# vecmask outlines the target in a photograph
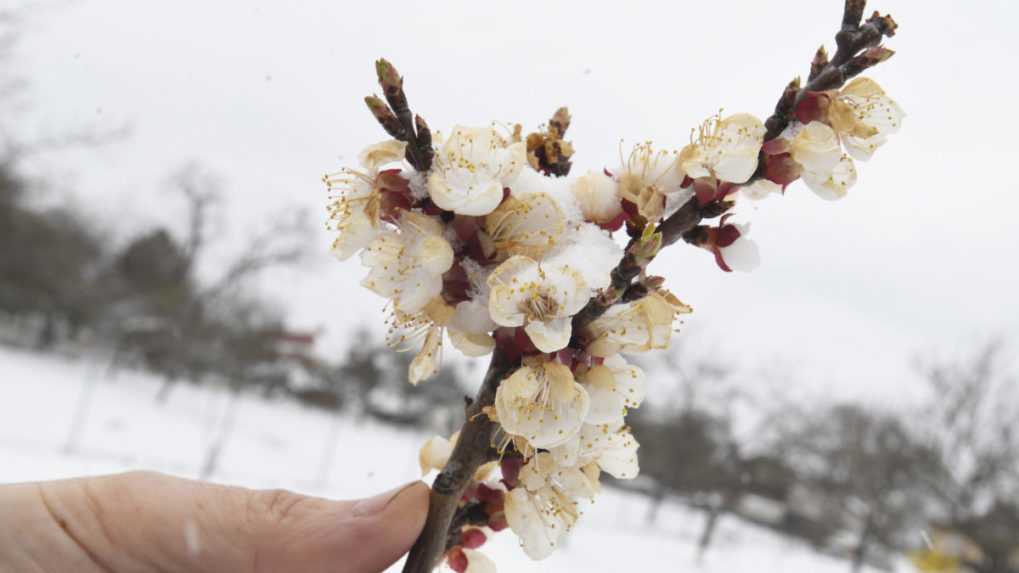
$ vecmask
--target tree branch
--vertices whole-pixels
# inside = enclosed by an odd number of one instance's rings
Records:
[[[445,553],[450,526],[457,512],[462,495],[471,482],[477,469],[490,459],[491,441],[497,425],[481,412],[484,408],[494,403],[496,391],[500,383],[517,364],[517,360],[509,357],[498,345],[493,353],[490,365],[475,400],[466,409],[466,419],[448,463],[432,484],[428,513],[423,531],[409,553],[402,573],[430,573]]]
[[[862,16],[866,7],[866,0],[846,0],[842,20],[842,27],[836,36],[837,52],[830,62],[823,46],[817,51],[812,62],[808,84],[803,88],[798,78],[789,83],[783,91],[773,114],[765,121],[766,133],[763,140],[768,141],[776,137],[789,125],[795,108],[807,92],[841,88],[848,79],[891,57],[894,52],[878,45],[885,36],[894,36],[897,25],[890,16],[882,16],[876,12],[861,26]],[[582,343],[582,331],[588,324],[602,315],[612,306],[620,302],[631,288],[634,279],[644,271],[655,255],[641,258],[634,255],[635,241],[631,240],[623,257],[611,274],[611,284],[590,301],[574,318],[572,324],[575,342]],[[717,217],[728,209],[720,200],[700,207],[696,197],[692,197],[675,212],[659,224],[656,231],[661,233],[661,248],[671,245],[698,226],[703,219]],[[759,161],[759,167],[751,181],[762,176],[763,161]]]
[[[403,86],[403,79],[392,64],[383,58],[376,62],[376,71],[385,101],[374,95],[365,97],[365,101],[370,111],[386,132],[394,138],[407,143],[405,154],[407,160],[419,173],[425,173],[430,169],[434,155],[431,132],[425,120],[411,112]]]
[[[807,92],[840,89],[846,81],[892,56],[894,52],[879,45],[883,38],[895,36],[897,25],[892,17],[875,12],[865,23],[861,23],[867,0],[846,0],[844,8],[841,30],[836,35],[837,51],[829,62],[823,47],[815,55],[807,85],[800,88],[799,79],[793,80],[783,93],[772,115],[764,122],[767,129],[765,141],[774,139],[788,126],[795,108]]]
[[[458,513],[462,496],[477,469],[490,459],[493,435],[498,425],[481,413],[484,408],[493,404],[498,384],[518,364],[518,358],[511,358],[498,346],[477,397],[467,408],[467,419],[461,429],[459,438],[446,466],[433,483],[429,510],[424,529],[408,556],[402,573],[428,573],[439,563],[447,548],[451,525]],[[846,80],[889,58],[894,53],[878,45],[883,37],[895,35],[895,22],[889,17],[875,14],[861,25],[866,0],[846,0],[841,28],[836,37],[838,50],[830,62],[823,47],[814,57],[807,86],[802,88],[797,78],[786,87],[773,114],[766,122],[766,142],[780,134],[791,121],[793,111],[806,92],[841,88]],[[601,291],[573,318],[574,346],[582,344],[584,328],[615,304],[641,296],[647,289],[634,284],[662,247],[673,244],[695,229],[705,219],[721,216],[731,204],[719,199],[703,206],[695,195],[654,228],[631,239],[621,260],[611,273],[610,286]],[[427,157],[422,157],[422,138],[415,133],[415,128],[429,137],[427,127],[419,117],[412,123],[400,77],[388,62],[380,59],[377,69],[388,105],[376,96],[366,97],[366,103],[383,128],[394,138],[408,143],[407,160],[421,172],[430,167],[432,150],[428,144]],[[560,139],[568,124],[551,126],[558,129]],[[760,167],[754,177],[761,177]]]

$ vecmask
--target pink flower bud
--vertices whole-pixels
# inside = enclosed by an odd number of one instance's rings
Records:
[[[467,569],[469,562],[467,557],[460,546],[456,546],[447,553],[447,563],[451,569],[457,573],[464,573]]]
[[[471,528],[463,531],[461,534],[461,539],[463,547],[470,549],[476,549],[482,546],[487,541],[487,537],[483,531],[475,528]]]

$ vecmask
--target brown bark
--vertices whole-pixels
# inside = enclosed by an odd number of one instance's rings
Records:
[[[460,431],[460,435],[446,466],[433,482],[428,513],[423,531],[411,550],[403,570],[404,573],[427,573],[437,566],[445,552],[447,538],[462,495],[471,482],[476,471],[481,465],[491,459],[494,452],[491,441],[497,425],[482,413],[483,408],[493,405],[498,385],[518,363],[510,358],[498,346],[494,351],[490,365],[475,400],[466,409],[466,420]]]

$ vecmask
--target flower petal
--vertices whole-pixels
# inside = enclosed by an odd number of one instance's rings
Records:
[[[571,317],[561,317],[545,321],[529,321],[525,327],[525,331],[532,342],[540,351],[549,353],[558,351],[567,346],[572,334]]]

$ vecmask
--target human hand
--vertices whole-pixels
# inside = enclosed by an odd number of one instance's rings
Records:
[[[376,573],[384,570],[407,552],[423,528],[428,506],[428,488],[423,482],[414,482],[372,498],[356,501],[333,501],[280,490],[262,491],[214,485],[144,471],[111,476],[0,486],[0,571],[22,572],[131,573],[146,571],[193,573]]]

